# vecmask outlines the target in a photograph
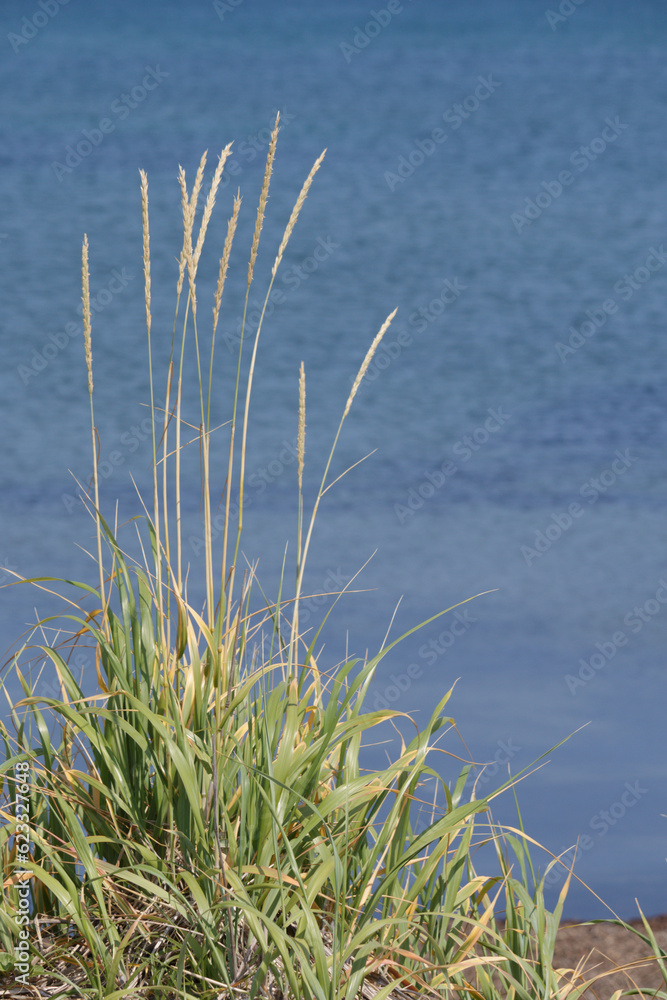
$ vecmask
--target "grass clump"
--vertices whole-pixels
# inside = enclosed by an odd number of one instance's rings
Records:
[[[319,635],[302,634],[298,625],[305,567],[319,504],[331,485],[332,456],[361,379],[395,313],[382,324],[352,384],[309,516],[304,510],[306,375],[302,364],[298,377],[296,581],[292,596],[256,604],[254,570],[239,571],[250,403],[263,316],[250,343],[239,346],[227,434],[227,467],[221,491],[225,522],[217,565],[210,517],[216,489],[211,472],[211,421],[216,331],[241,208],[241,197],[234,198],[220,261],[208,345],[202,339],[196,275],[229,148],[219,158],[194,236],[207,161],[203,156],[190,191],[182,168],[179,173],[183,228],[171,349],[161,403],[153,368],[148,180],[141,171],[145,300],[152,428],[153,491],[138,528],[141,559],[130,556],[100,508],[98,481],[99,443],[95,420],[87,238],[82,246],[83,310],[94,463],[93,490],[86,495],[95,522],[99,584],[72,583],[64,620],[68,632],[60,641],[24,644],[11,663],[25,696],[11,708],[0,732],[7,756],[0,770],[3,883],[0,923],[3,971],[55,995],[93,998],[258,996],[314,1000],[376,996],[577,997],[580,991],[550,962],[567,883],[553,914],[544,906],[544,882],[532,873],[525,838],[505,835],[488,824],[489,800],[464,795],[469,765],[448,785],[430,764],[438,740],[452,725],[445,692],[424,729],[401,741],[394,758],[382,770],[364,771],[360,763],[365,737],[401,713],[364,710],[364,700],[378,664],[395,642],[370,657],[323,670],[314,652]],[[194,442],[200,451],[204,529],[203,608],[189,602],[183,550],[181,453]],[[259,200],[246,277],[245,309],[253,283],[278,137],[276,118]],[[45,698],[27,681],[21,657],[33,649],[57,679],[58,696]],[[310,171],[293,208],[271,270],[264,309],[285,250],[324,153]],[[85,694],[70,665],[72,654],[84,646],[94,649],[98,690]],[[473,863],[474,847],[481,842],[495,842],[500,866],[492,875],[478,874]],[[186,351],[196,362],[199,392],[195,403],[183,399]],[[13,966],[22,927],[29,929],[29,960]],[[27,803],[30,847],[22,837],[20,801]],[[49,580],[27,581],[51,593]],[[238,524],[229,514],[238,496]]]

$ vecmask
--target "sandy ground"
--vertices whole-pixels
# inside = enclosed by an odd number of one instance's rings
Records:
[[[648,998],[654,990],[662,990],[662,996],[667,998],[667,984],[655,962],[650,960],[651,950],[637,936],[621,927],[606,925],[564,924],[558,932],[555,960],[556,969],[581,969],[587,980],[618,965],[633,963],[634,967],[623,973],[617,972],[601,980],[584,994],[585,1000],[609,1000],[616,991],[640,990]],[[15,1000],[33,1000],[38,997],[48,998],[54,989],[28,990],[18,988],[0,977],[0,997]],[[649,920],[659,946],[667,952],[667,914]],[[391,995],[404,1000],[412,1000],[416,994],[398,990]],[[378,990],[373,987],[363,994],[370,999]],[[633,926],[643,929],[640,920],[630,922]]]
[[[585,958],[586,979],[605,971],[616,965],[639,962],[652,954],[650,949],[640,938],[620,927],[605,925],[573,925],[564,924],[558,932],[555,961],[556,968],[574,968]],[[667,996],[667,985],[654,960],[641,968],[633,968],[624,973],[616,973],[603,979],[584,995],[590,1000],[596,997],[607,1000],[618,990],[626,991],[636,987],[644,991],[662,989],[663,995]],[[657,940],[663,950],[667,952],[667,915],[648,919]],[[633,926],[643,930],[641,920],[631,922]]]

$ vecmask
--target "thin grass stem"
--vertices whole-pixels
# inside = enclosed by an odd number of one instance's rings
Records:
[[[93,399],[92,349],[89,276],[89,250],[87,234],[85,235],[82,250],[82,296],[85,352],[87,369],[93,455],[93,467],[98,568],[99,574],[100,598],[102,602],[102,621],[105,621],[105,607],[106,603],[102,554],[102,535],[100,517],[98,465],[99,467],[99,436],[95,427]]]

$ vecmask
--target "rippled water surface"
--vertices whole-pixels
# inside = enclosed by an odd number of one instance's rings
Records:
[[[477,593],[493,591],[432,623],[385,657],[371,692],[371,703],[396,705],[424,716],[458,677],[450,707],[473,758],[491,762],[486,789],[585,725],[519,788],[526,828],[555,852],[581,841],[575,872],[624,917],[665,910],[665,640],[667,636],[666,397],[667,214],[665,8],[659,1],[579,3],[567,17],[535,0],[421,1],[372,8],[357,0],[218,3],[68,3],[45,21],[26,3],[4,3],[0,162],[2,295],[0,366],[5,431],[0,442],[0,563],[22,574],[96,578],[85,550],[94,540],[71,474],[85,483],[90,473],[88,403],[79,310],[81,240],[89,234],[94,302],[95,404],[103,451],[103,503],[126,519],[140,512],[131,478],[147,486],[149,457],[138,169],[150,175],[154,348],[158,363],[169,355],[180,222],[177,164],[192,177],[203,148],[210,160],[233,138],[236,163],[222,190],[199,280],[203,316],[208,310],[234,191],[244,194],[234,273],[220,320],[215,422],[226,420],[246,262],[270,125],[279,109],[284,118],[258,267],[258,299],[294,198],[316,155],[328,150],[276,281],[280,296],[263,332],[253,408],[246,551],[269,591],[275,587],[286,541],[295,523],[295,440],[298,367],[303,358],[308,378],[308,485],[314,489],[352,379],[374,333],[395,305],[399,313],[359,392],[339,447],[337,471],[374,452],[327,496],[313,544],[308,585],[314,594],[347,582],[374,552],[373,560],[327,622],[328,661],[378,648],[401,596],[391,636]],[[18,587],[0,595],[0,638],[5,649],[50,601]],[[201,529],[196,455],[191,456],[186,514],[194,591]],[[575,885],[569,903],[571,916],[602,915],[601,905]],[[189,373],[192,417],[196,419],[195,370]],[[312,601],[312,623],[321,621],[322,606]],[[509,801],[497,817],[514,818]],[[224,467],[223,437],[215,461]]]

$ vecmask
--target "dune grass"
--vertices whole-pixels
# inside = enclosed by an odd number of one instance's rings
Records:
[[[470,764],[449,784],[440,776],[433,757],[454,721],[446,713],[451,691],[444,692],[425,728],[399,740],[394,759],[379,771],[363,770],[363,748],[377,727],[400,718],[398,712],[363,709],[376,667],[395,642],[366,659],[323,668],[315,652],[320,632],[302,634],[299,625],[305,567],[321,500],[332,485],[333,452],[361,380],[394,312],[375,335],[345,403],[309,514],[303,492],[307,388],[303,364],[294,384],[298,445],[294,585],[284,576],[277,599],[258,602],[254,571],[240,568],[246,450],[253,379],[264,315],[250,341],[239,345],[228,425],[211,428],[216,331],[242,203],[234,199],[220,262],[210,331],[203,338],[196,275],[229,146],[220,155],[195,233],[207,162],[204,155],[190,190],[182,168],[179,175],[184,234],[179,262],[171,356],[162,385],[153,372],[148,178],[141,172],[146,319],[153,449],[153,491],[140,518],[141,561],[129,556],[100,508],[87,238],[82,255],[84,325],[94,471],[88,505],[96,526],[98,583],[70,583],[58,643],[26,641],[11,662],[25,696],[10,708],[0,733],[5,749],[1,783],[3,892],[0,910],[1,969],[22,983],[85,998],[257,996],[322,1000],[368,996],[579,997],[586,984],[552,964],[554,942],[570,874],[553,913],[544,904],[544,876],[533,872],[527,836],[494,827],[489,802],[513,782],[483,799],[464,794]],[[182,522],[181,452],[192,442],[200,450],[204,528],[203,608],[188,601]],[[246,309],[253,284],[280,124],[276,118],[259,201],[246,278]],[[264,309],[287,245],[324,154],[314,164],[293,207],[267,283]],[[59,695],[48,698],[27,681],[22,663],[27,653],[41,657],[57,679]],[[94,695],[84,693],[71,667],[72,655],[84,646],[94,651],[98,688]],[[222,483],[212,477],[209,459],[212,434],[227,434],[228,465]],[[225,515],[221,560],[215,561],[210,512],[220,495]],[[185,352],[193,352],[199,375],[198,399],[184,399]],[[499,864],[485,875],[474,868],[475,847],[494,843]],[[57,583],[42,577],[27,582],[51,594]],[[19,941],[27,939],[25,968],[16,959]],[[238,523],[229,515],[238,497]]]

